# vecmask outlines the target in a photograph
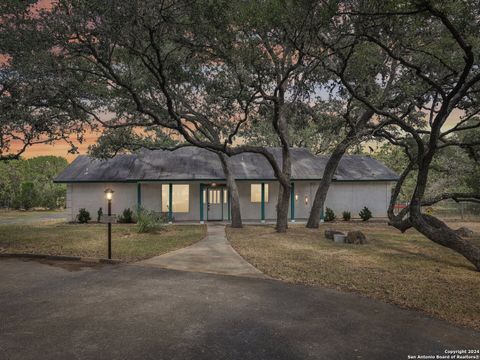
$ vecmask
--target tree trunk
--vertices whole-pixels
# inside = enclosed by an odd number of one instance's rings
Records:
[[[228,157],[223,153],[219,153],[219,155],[224,173],[227,180],[227,186],[231,199],[231,226],[234,228],[241,228],[243,227],[241,214],[239,197],[238,188],[234,177],[232,173],[230,163]]]
[[[282,173],[284,181],[279,183],[279,191],[277,205],[277,217],[276,228],[277,232],[286,232],[288,228],[288,212],[291,188],[291,182],[290,184],[291,174],[291,162],[290,149],[288,143],[284,143],[282,147]]]
[[[463,239],[444,223],[440,220],[432,216],[422,214],[420,219],[412,219],[413,227],[429,239],[438,244],[451,249],[455,251],[463,256],[474,265],[477,271],[480,271],[480,246],[476,245],[470,240]]]
[[[414,228],[432,241],[440,245],[451,249],[463,256],[474,265],[477,271],[480,271],[480,245],[475,244],[471,241],[464,239],[458,235],[442,221],[435,217],[421,213],[422,202],[426,187],[430,165],[433,157],[430,152],[417,162],[419,166],[416,187],[411,199],[408,211],[408,218],[402,221],[393,217],[393,212],[389,212],[389,217],[393,225],[402,231],[404,231],[410,227]],[[403,182],[403,173],[401,179]],[[392,196],[392,202],[394,201]]]
[[[288,227],[288,212],[290,196],[291,186],[287,187],[287,188],[280,183],[279,186],[279,191],[277,205],[277,215],[276,228],[277,232],[281,232],[282,233],[287,231]]]
[[[339,163],[341,160],[352,140],[350,138],[346,138],[336,146],[326,165],[322,178],[316,192],[306,227],[309,228],[319,228],[320,214],[325,202],[328,191]]]
[[[320,213],[324,205],[328,191],[339,163],[350,145],[358,139],[359,132],[364,129],[365,126],[375,113],[370,109],[365,109],[359,117],[354,128],[352,128],[346,136],[335,148],[327,163],[314,199],[306,227],[309,228],[318,228],[320,220]]]

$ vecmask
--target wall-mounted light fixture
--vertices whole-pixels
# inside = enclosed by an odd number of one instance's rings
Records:
[[[298,197],[299,198],[298,194],[295,194],[295,201],[298,201]]]
[[[308,205],[309,200],[308,196],[305,196],[305,204]]]

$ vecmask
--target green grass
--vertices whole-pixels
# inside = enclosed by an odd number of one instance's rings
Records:
[[[105,258],[107,254],[107,226],[103,224],[38,223],[29,225],[0,225],[0,253],[27,253]],[[129,224],[113,224],[112,229],[112,258],[129,262],[149,258],[190,245],[202,239],[206,233],[206,227],[198,225],[175,225],[167,226],[156,233],[148,234],[138,234],[135,229],[135,225]]]
[[[11,210],[0,210],[0,220],[4,219],[8,219],[8,220],[12,219],[21,218],[30,218],[30,217],[34,218],[40,216],[58,214],[56,213],[61,213],[65,210],[33,210],[29,211]]]
[[[242,229],[227,228],[227,235],[233,246],[244,258],[269,276],[286,281],[311,285],[319,285],[340,290],[353,292],[408,308],[416,309],[457,324],[468,326],[480,330],[480,275],[468,261],[454,252],[435,244],[417,232],[412,230],[404,234],[384,224],[374,223],[339,223],[323,225],[318,230],[308,229],[299,225],[292,228],[285,234],[278,234],[271,226],[247,226]],[[342,230],[362,230],[367,236],[369,241],[367,245],[336,244],[324,238],[323,233],[326,228]],[[480,227],[479,223],[473,224],[458,223],[453,227],[468,226],[478,231]]]

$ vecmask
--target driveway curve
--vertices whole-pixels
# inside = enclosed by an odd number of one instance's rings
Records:
[[[202,240],[188,247],[135,263],[139,265],[154,266],[163,268],[194,272],[200,272],[227,275],[261,278],[268,278],[265,275],[241,257],[232,247],[226,238],[225,229],[225,225],[220,223],[209,223],[207,229],[207,236]]]

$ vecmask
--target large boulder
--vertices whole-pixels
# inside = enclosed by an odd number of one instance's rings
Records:
[[[346,237],[346,238],[345,242],[351,244],[363,244],[367,243],[367,239],[365,235],[360,231],[349,231]]]
[[[455,233],[461,237],[471,237],[474,233],[474,232],[466,227],[460,227],[459,229],[455,230]]]
[[[344,235],[344,233],[340,231],[331,229],[326,229],[324,233],[325,238],[332,240],[333,240],[334,234],[340,234]]]

